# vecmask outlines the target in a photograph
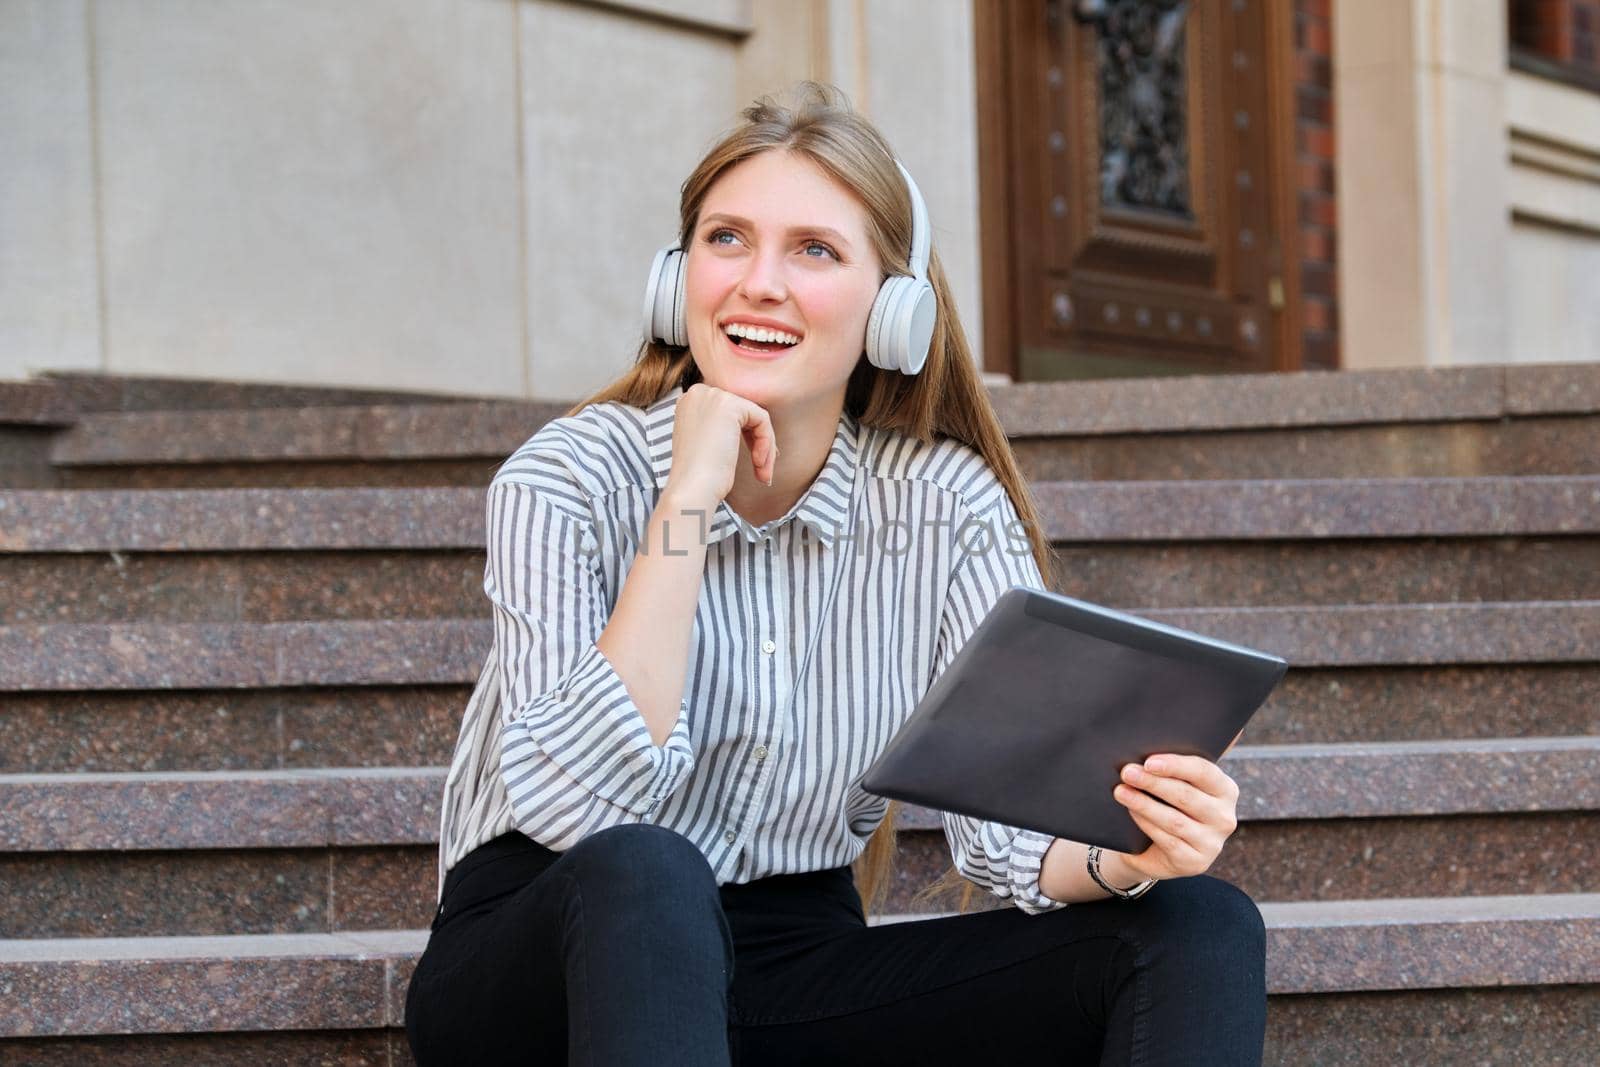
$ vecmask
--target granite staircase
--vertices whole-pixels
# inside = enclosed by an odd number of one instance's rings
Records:
[[[401,1005],[434,902],[439,791],[462,709],[490,636],[482,590],[482,491],[500,460],[566,405],[66,375],[0,385],[0,996],[0,1062],[408,1063]],[[1600,365],[1487,367],[1021,385],[993,390],[1060,557],[1060,591],[1285,655],[1293,669],[1222,766],[1241,784],[1240,827],[1213,869],[1258,900],[1268,925],[1269,1063],[1600,1063]],[[884,922],[915,917],[910,896],[949,865],[933,812],[904,812],[899,875]]]

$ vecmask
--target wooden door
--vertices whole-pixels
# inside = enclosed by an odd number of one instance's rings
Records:
[[[976,0],[980,131],[980,190],[983,207],[986,367],[1026,380],[1298,369],[1297,273],[1293,244],[1293,159],[1288,4],[1280,0]]]

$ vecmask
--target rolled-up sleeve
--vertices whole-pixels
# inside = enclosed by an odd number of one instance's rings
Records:
[[[694,764],[685,703],[665,744],[657,747],[622,678],[595,643],[609,616],[593,523],[577,487],[562,480],[560,462],[521,465],[528,480],[497,477],[490,486],[487,507],[487,559],[484,588],[492,604],[495,662],[501,698],[501,772],[518,829],[545,846],[561,851],[598,829],[648,816],[688,778]]]
[[[998,599],[1014,585],[1042,589],[1046,587],[1020,519],[1002,483],[992,477],[955,527],[954,568],[942,614],[930,684],[948,667]],[[943,811],[941,819],[955,868],[965,877],[1031,915],[1068,906],[1041,893],[1039,882],[1043,855],[1055,838],[1050,834]]]

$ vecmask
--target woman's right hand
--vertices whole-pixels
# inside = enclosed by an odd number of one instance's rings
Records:
[[[771,485],[778,450],[770,417],[765,408],[737,394],[698,381],[684,391],[676,404],[673,431],[673,458],[667,488],[713,505],[723,500],[732,489],[743,446],[749,450],[756,478]]]

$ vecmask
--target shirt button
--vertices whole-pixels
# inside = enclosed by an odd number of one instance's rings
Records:
[[[736,840],[736,832],[729,830],[724,835],[725,841],[731,844]]]
[[[762,648],[763,652],[770,654],[774,652],[776,648],[776,644],[773,640],[769,639],[762,642]]]
[[[754,756],[757,761],[760,761],[765,759],[768,753],[767,748],[763,745],[758,745],[754,751]]]

